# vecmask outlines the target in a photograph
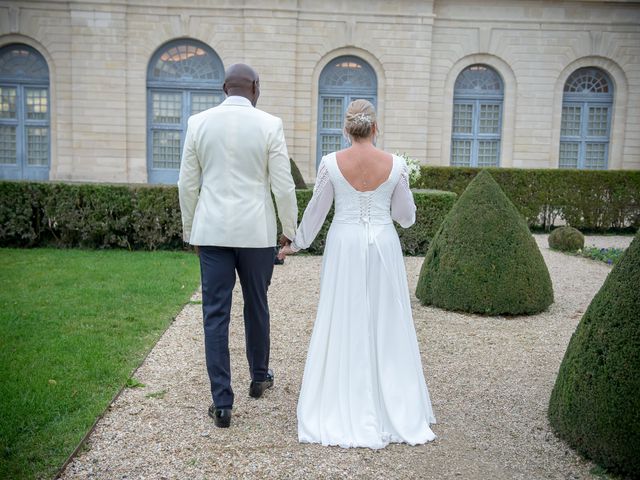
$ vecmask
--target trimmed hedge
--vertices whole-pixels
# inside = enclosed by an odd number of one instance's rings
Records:
[[[82,184],[11,182],[0,182],[0,246],[23,247],[50,246],[67,247],[144,249],[148,250],[181,248],[183,244],[181,237],[182,227],[176,187],[160,187]]]
[[[413,189],[414,201],[417,207],[416,214],[416,222],[412,227],[405,229],[397,227],[399,238],[405,255],[425,255],[433,238],[438,230],[444,218],[456,202],[458,196],[453,193],[436,190],[421,189],[419,190]]]
[[[295,187],[297,189],[306,189],[308,188],[300,171],[297,165],[291,157],[290,160],[290,166],[292,177],[294,181]]]
[[[583,248],[585,239],[583,234],[578,230],[569,226],[565,226],[554,229],[548,237],[548,244],[551,249],[570,252],[575,252]]]
[[[580,453],[589,458],[613,473],[620,473],[633,478],[640,478],[640,255],[640,234],[639,232],[619,262],[609,274],[602,286],[591,302],[572,336],[559,369],[558,375],[550,399],[548,414],[550,423],[556,433]]]
[[[181,249],[186,247],[181,238],[182,228],[177,186],[120,185],[13,182],[0,182],[0,247],[27,247],[48,246],[93,248],[164,249]],[[418,208],[416,225],[408,230],[397,228],[405,254],[412,255],[425,254],[431,240],[442,220],[455,202],[457,196],[450,192],[425,191],[415,193],[414,197]],[[317,238],[307,252],[320,255],[323,251],[326,235],[333,215],[331,211]],[[312,190],[296,190],[300,219],[312,194]]]
[[[619,170],[615,171],[597,171],[554,169],[527,169],[487,168],[489,172],[525,218],[530,227],[549,231],[557,220],[562,220],[567,224],[583,231],[598,232],[612,230],[624,230],[635,231],[640,228],[640,171]],[[419,188],[432,188],[454,192],[460,195],[480,169],[460,167],[438,167],[422,166],[422,173],[415,186]]]
[[[422,303],[450,310],[491,315],[512,315],[533,314],[546,310],[553,301],[553,292],[550,276],[542,256],[523,218],[487,171],[481,171],[469,185],[443,221],[425,257],[416,289],[416,295]]]

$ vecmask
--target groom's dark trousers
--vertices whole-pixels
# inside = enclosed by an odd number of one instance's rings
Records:
[[[201,271],[206,364],[211,384],[213,402],[217,408],[231,408],[235,397],[231,385],[231,377],[229,347],[229,329],[232,294],[236,279],[236,271],[243,291],[246,351],[251,377],[255,381],[265,381],[268,369],[270,342],[270,322],[267,298],[267,292],[273,272],[275,255],[274,247],[260,248],[241,248],[206,246],[199,246]]]

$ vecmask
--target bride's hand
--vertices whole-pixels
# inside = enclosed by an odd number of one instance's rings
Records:
[[[290,246],[291,245],[286,245],[282,247],[281,248],[277,256],[278,260],[284,260],[287,255],[292,255],[296,253]]]

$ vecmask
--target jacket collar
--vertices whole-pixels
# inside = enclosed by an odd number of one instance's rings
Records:
[[[225,105],[226,106],[230,105],[237,106],[247,106],[252,107],[250,100],[244,97],[240,96],[228,96],[221,105]]]

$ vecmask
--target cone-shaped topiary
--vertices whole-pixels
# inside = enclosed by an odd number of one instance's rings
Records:
[[[549,420],[556,433],[580,453],[613,472],[623,473],[640,479],[640,233],[638,233],[628,249],[609,275],[589,306],[570,341],[559,371],[549,404]]]
[[[297,165],[291,157],[290,160],[290,167],[296,190],[297,189],[306,189],[308,188],[300,171]]]
[[[575,252],[584,247],[584,235],[578,230],[569,226],[563,226],[553,230],[548,238],[548,243],[550,248],[557,250]]]
[[[447,309],[492,315],[534,314],[544,310],[553,302],[553,291],[549,274],[541,254],[523,218],[488,172],[483,169],[468,186],[446,217],[435,235],[424,261],[419,278],[416,294],[422,303]]]

